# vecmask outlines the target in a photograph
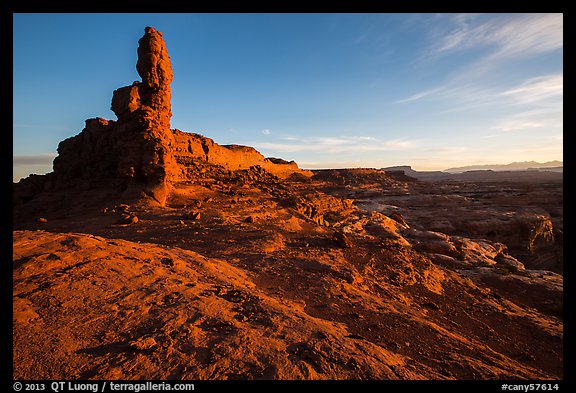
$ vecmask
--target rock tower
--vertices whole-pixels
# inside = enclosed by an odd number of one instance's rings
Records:
[[[146,27],[144,36],[139,40],[137,70],[142,80],[114,91],[111,108],[117,116],[118,121],[110,121],[100,118],[86,120],[86,128],[78,135],[60,142],[58,149],[59,156],[54,160],[54,173],[57,183],[62,184],[76,183],[80,178],[89,181],[117,179],[124,180],[124,188],[134,191],[144,191],[163,204],[167,191],[167,183],[178,180],[180,171],[172,153],[175,142],[170,126],[171,110],[171,90],[170,85],[173,79],[172,67],[162,33],[151,27]]]
[[[297,171],[311,177],[311,172],[300,170],[295,162],[266,158],[251,147],[233,145],[223,146],[201,135],[170,129],[171,109],[171,83],[174,78],[171,63],[162,33],[151,27],[146,27],[144,35],[139,41],[136,69],[142,80],[117,89],[113,93],[111,108],[117,117],[117,121],[100,118],[88,119],[82,132],[61,142],[58,147],[58,154],[53,163],[53,172],[46,175],[32,175],[15,185],[15,204],[32,199],[41,192],[79,187],[85,189],[111,186],[124,197],[129,198],[148,195],[164,206],[173,184],[194,176],[194,172],[186,168],[199,161],[204,165],[213,166],[232,171],[256,166],[277,176],[284,178]]]

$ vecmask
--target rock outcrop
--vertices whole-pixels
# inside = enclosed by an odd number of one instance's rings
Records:
[[[150,27],[146,27],[144,36],[139,40],[137,70],[143,82],[135,82],[130,86],[123,87],[114,91],[111,108],[118,117],[117,131],[125,138],[125,143],[132,142],[133,146],[128,153],[121,156],[118,167],[118,173],[121,177],[128,178],[145,179],[151,183],[167,181],[176,181],[179,177],[179,170],[172,153],[175,142],[170,126],[171,110],[171,91],[170,87],[173,77],[170,59],[161,33]]]
[[[167,182],[179,180],[181,172],[172,153],[175,143],[173,134],[170,128],[171,108],[170,102],[171,94],[170,83],[174,80],[170,60],[162,34],[153,28],[147,26],[144,36],[139,40],[137,70],[143,81],[114,90],[111,107],[119,121],[111,121],[100,118],[87,120],[85,129],[78,135],[61,142],[58,148],[59,155],[54,162],[54,172],[57,184],[61,185],[76,184],[79,180],[92,181],[96,179],[117,179],[124,180],[123,187],[133,190],[142,188],[161,203],[165,200]]]
[[[312,172],[300,170],[294,161],[287,161],[271,158],[266,158],[260,153],[252,147],[237,145],[219,145],[211,139],[199,134],[183,132],[177,129],[172,131],[175,141],[174,155],[178,163],[184,168],[198,161],[220,166],[227,170],[237,170],[248,169],[253,166],[260,166],[265,170],[281,178],[285,178],[294,173],[301,173],[311,177]]]
[[[15,186],[14,201],[17,205],[31,199],[40,192],[77,187],[88,189],[92,187],[113,186],[129,198],[147,195],[163,205],[168,197],[174,183],[194,178],[195,161],[216,165],[232,171],[257,166],[281,178],[285,178],[296,172],[309,177],[313,173],[300,170],[295,162],[266,158],[253,148],[238,145],[222,146],[204,136],[171,129],[171,85],[173,74],[170,58],[161,32],[147,26],[144,36],[139,40],[137,70],[142,80],[114,91],[111,106],[118,119],[117,121],[95,118],[86,120],[86,125],[80,134],[62,141],[58,147],[58,154],[53,163],[53,173],[40,177],[36,176],[22,180]]]

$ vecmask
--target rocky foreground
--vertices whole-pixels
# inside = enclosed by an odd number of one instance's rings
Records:
[[[138,67],[142,81],[115,91],[112,106],[119,120],[90,119],[81,133],[61,143],[52,174],[25,178],[14,187],[13,300],[14,379],[563,379],[562,183],[431,183],[374,169],[305,171],[292,162],[265,157],[249,146],[222,146],[205,136],[169,129],[171,65],[161,34],[150,27],[140,41]]]
[[[261,182],[257,180],[217,185],[181,185],[165,206],[113,204],[99,208],[86,206],[80,197],[66,211],[42,211],[46,222],[27,222],[14,232],[14,343],[15,378],[149,378],[224,379],[228,378],[333,379],[506,379],[510,378],[551,379],[562,378],[562,275],[548,271],[511,268],[514,258],[489,240],[461,238],[458,259],[452,257],[454,238],[438,232],[413,230],[399,215],[394,219],[381,213],[360,209],[317,191],[314,199],[304,199],[310,192],[311,184]],[[276,196],[276,187],[290,187],[293,192],[284,197]],[[137,222],[125,223],[125,216],[137,217]],[[322,217],[306,215],[307,211],[322,212]]]

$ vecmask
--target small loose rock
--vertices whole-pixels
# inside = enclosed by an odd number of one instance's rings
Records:
[[[132,348],[136,350],[140,350],[141,351],[150,349],[156,346],[158,344],[157,343],[153,337],[142,337],[138,339],[130,342],[129,345]]]
[[[117,224],[124,225],[131,225],[137,223],[139,220],[137,216],[133,215],[125,214],[127,215],[122,215],[122,216],[117,222]]]
[[[353,246],[351,242],[346,235],[341,232],[334,232],[332,239],[335,242],[342,248],[350,248]]]
[[[200,220],[201,215],[200,212],[196,211],[192,211],[184,214],[183,217],[184,219],[193,220]]]

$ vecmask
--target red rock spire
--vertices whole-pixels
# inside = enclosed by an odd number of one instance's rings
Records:
[[[169,127],[171,115],[171,90],[170,85],[173,79],[173,74],[170,60],[165,43],[160,32],[151,27],[146,27],[144,36],[139,40],[138,57],[136,68],[143,82],[135,82],[131,85],[115,90],[112,102],[112,109],[118,117],[119,121],[129,121],[139,117],[155,118],[154,127]],[[145,126],[152,126],[152,123]]]
[[[142,79],[142,85],[140,88],[143,97],[149,98],[149,100],[143,103],[151,107],[155,110],[167,115],[168,121],[171,116],[171,107],[170,103],[171,95],[171,90],[170,85],[173,79],[173,73],[170,59],[161,32],[158,31],[151,27],[146,27],[144,36],[139,40],[137,70]]]
[[[139,40],[137,70],[142,79],[143,83],[153,89],[170,89],[170,84],[173,79],[173,74],[170,60],[165,43],[162,37],[162,33],[151,27],[146,27],[144,36]]]
[[[115,90],[112,101],[112,109],[118,117],[118,131],[132,148],[121,157],[118,167],[118,173],[121,177],[144,180],[150,184],[161,183],[177,179],[179,175],[178,167],[172,154],[172,148],[175,144],[173,134],[170,128],[171,108],[171,93],[170,84],[173,79],[173,74],[170,59],[161,33],[151,27],[146,27],[144,36],[139,40],[137,70],[143,82],[135,82],[131,85]]]

